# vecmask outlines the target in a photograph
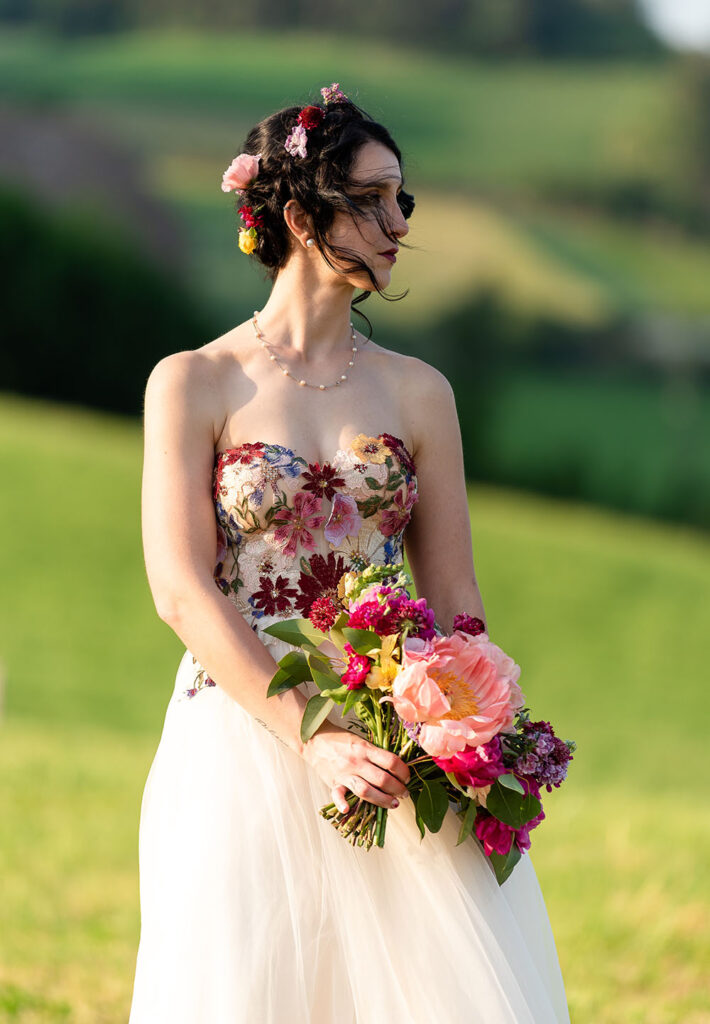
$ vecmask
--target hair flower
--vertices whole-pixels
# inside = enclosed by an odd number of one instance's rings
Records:
[[[235,191],[240,192],[250,184],[258,174],[261,153],[255,155],[241,152],[232,162],[223,175],[221,187],[223,192]]]
[[[316,128],[322,121],[325,116],[325,111],[320,107],[312,105],[303,108],[298,115],[298,123],[301,124],[306,131]]]
[[[323,98],[323,102],[327,104],[331,102],[347,101],[347,97],[339,88],[339,83],[335,82],[329,87],[323,87],[320,91]]]
[[[307,143],[307,134],[305,128],[299,122],[289,134],[284,145],[288,153],[293,156],[299,156],[303,158],[307,155],[306,147]]]

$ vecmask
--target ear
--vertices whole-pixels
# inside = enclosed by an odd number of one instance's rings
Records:
[[[310,217],[303,209],[300,203],[296,199],[291,199],[284,205],[284,218],[289,229],[297,242],[301,245],[305,247],[306,243],[306,239],[312,236],[312,229]]]

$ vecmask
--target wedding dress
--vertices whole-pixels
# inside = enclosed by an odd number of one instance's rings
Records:
[[[384,848],[352,847],[317,811],[332,798],[326,783],[300,758],[214,683],[188,649],[178,667],[159,745],[147,778],[141,808],[139,842],[141,928],[129,1024],[534,1024],[569,1022],[562,976],[546,908],[529,852],[501,887],[474,836],[456,847],[460,819],[450,810],[439,833],[419,835],[411,798],[389,811]],[[282,445],[254,441],[215,455],[214,498],[217,522],[215,581],[278,661],[292,647],[261,631],[277,619],[305,615],[315,597],[334,593],[341,573],[370,563],[401,562],[404,530],[418,495],[414,462],[403,441],[385,432],[373,438],[361,434],[323,466],[312,464]],[[329,717],[339,725],[349,725],[336,706]],[[302,683],[305,695],[317,692],[313,683]]]

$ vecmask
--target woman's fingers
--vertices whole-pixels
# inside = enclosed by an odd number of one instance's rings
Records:
[[[402,786],[406,786],[409,782],[411,773],[407,764],[397,755],[374,744],[368,744],[367,756],[370,761],[394,776],[401,782]]]
[[[394,797],[389,793],[373,786],[364,778],[360,776],[353,776],[350,782],[350,788],[356,795],[369,802],[386,808],[397,806],[399,802],[398,798]]]
[[[333,801],[338,809],[342,813],[346,813],[349,809],[349,805],[345,797],[346,786],[342,785],[340,785],[333,787],[331,794],[333,798]]]

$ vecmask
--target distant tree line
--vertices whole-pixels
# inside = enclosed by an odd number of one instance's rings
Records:
[[[436,4],[428,0],[359,0],[356,5],[347,0],[256,0],[203,0],[198,4],[189,0],[0,0],[0,21],[19,23],[38,23],[58,33],[69,35],[116,32],[137,27],[181,25],[207,29],[292,28],[321,28],[379,38],[397,44],[417,44],[441,50],[479,55],[546,57],[650,57],[665,52],[660,42],[643,21],[634,0],[437,0]]]

